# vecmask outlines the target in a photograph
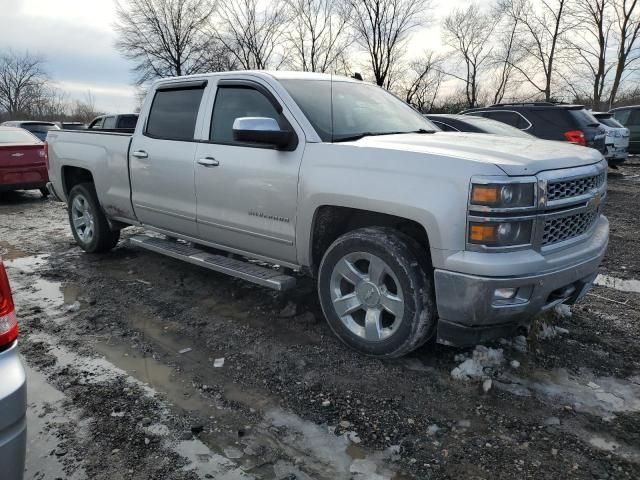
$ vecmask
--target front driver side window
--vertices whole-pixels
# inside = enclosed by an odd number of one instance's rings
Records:
[[[219,86],[217,92],[212,117],[210,135],[210,141],[223,144],[243,144],[234,140],[232,130],[235,119],[243,117],[266,117],[276,119],[281,129],[290,129],[289,124],[282,114],[278,113],[274,106],[264,94],[253,88],[244,86]]]

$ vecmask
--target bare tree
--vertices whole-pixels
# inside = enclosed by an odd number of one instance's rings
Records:
[[[73,103],[70,114],[74,121],[80,121],[87,124],[96,117],[102,114],[96,107],[95,103],[95,99],[91,91],[88,89],[83,99],[76,99]]]
[[[292,52],[289,61],[294,69],[305,71],[320,72],[326,72],[337,67],[353,40],[348,30],[349,22],[349,10],[343,0],[286,0],[291,13],[291,17],[286,35],[288,41],[287,48]]]
[[[567,32],[576,26],[575,17],[570,15],[572,0],[541,0],[534,6],[530,0],[526,0],[521,8],[509,5],[520,0],[505,0],[504,10],[510,15],[517,15],[521,30],[518,35],[520,46],[526,54],[527,61],[512,64],[514,69],[519,72],[536,91],[543,95],[546,101],[552,101],[552,89],[556,71],[556,62],[566,47],[564,43]]]
[[[25,117],[34,119],[56,121],[65,119],[69,110],[69,103],[67,94],[52,85],[46,85],[42,90],[41,94],[33,100],[24,113]]]
[[[640,35],[640,0],[613,0],[618,51],[614,77],[609,102],[610,106],[614,103],[624,77],[625,73],[632,66],[640,59],[640,49],[638,43],[638,39]]]
[[[422,112],[429,112],[432,108],[440,89],[444,77],[444,73],[441,67],[441,59],[432,52],[425,52],[424,56],[418,60],[411,62],[410,67],[410,74],[404,96],[406,102]]]
[[[404,56],[407,38],[411,31],[424,23],[423,12],[428,10],[430,0],[347,0],[351,7],[351,21],[357,41],[368,54],[375,81],[380,86],[390,88],[394,79],[394,71]]]
[[[467,98],[468,106],[472,108],[477,106],[480,84],[480,78],[485,68],[489,66],[491,62],[493,45],[490,41],[499,20],[491,12],[482,12],[475,2],[465,9],[457,9],[444,19],[443,32],[445,43],[454,50],[455,60],[462,60],[465,72],[461,75],[455,71],[447,72],[452,76],[464,82],[465,92]]]
[[[142,84],[154,78],[186,75],[215,70],[225,63],[220,57],[224,52],[208,32],[215,5],[211,0],[127,0],[126,5],[116,2],[117,19],[115,29],[118,36],[116,47],[126,58],[133,61],[138,84]]]
[[[600,110],[605,91],[608,87],[608,81],[609,74],[614,66],[609,54],[611,46],[611,32],[613,24],[613,18],[611,14],[612,0],[584,0],[577,4],[574,14],[581,27],[575,29],[567,40],[573,61],[567,63],[567,75],[561,74],[565,79],[566,87],[577,97],[585,99],[595,107]]]
[[[278,68],[286,59],[282,48],[284,41],[284,26],[288,19],[286,4],[283,0],[275,0],[268,5],[261,6],[259,0],[228,0],[220,4],[219,13],[219,24],[217,28],[217,37],[231,54],[243,69],[255,69]]]
[[[44,97],[48,94],[47,87],[49,78],[44,69],[44,58],[29,53],[19,54],[12,50],[0,55],[0,110],[4,110],[11,117],[29,113],[36,103],[42,103]]]
[[[493,100],[494,104],[500,103],[504,98],[508,90],[511,85],[515,70],[514,65],[520,64],[523,57],[518,38],[520,25],[520,20],[524,4],[523,0],[515,0],[507,3],[501,2],[492,10],[492,14],[499,18],[500,22],[497,27],[494,35],[495,41],[491,62],[491,65],[494,69],[492,86],[494,91]],[[505,11],[506,8],[511,9],[510,13]]]

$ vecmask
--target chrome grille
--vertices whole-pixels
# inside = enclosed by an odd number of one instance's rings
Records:
[[[548,185],[547,196],[549,202],[569,198],[580,196],[592,190],[600,188],[605,181],[605,172],[596,175],[569,180],[554,182],[550,182]]]
[[[598,217],[598,210],[591,210],[593,211],[584,212],[568,216],[545,220],[542,241],[542,246],[550,245],[574,238],[585,233],[594,223]]]

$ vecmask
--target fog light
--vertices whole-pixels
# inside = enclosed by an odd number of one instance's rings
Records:
[[[518,288],[499,288],[494,290],[494,300],[508,300],[512,299],[516,296]]]

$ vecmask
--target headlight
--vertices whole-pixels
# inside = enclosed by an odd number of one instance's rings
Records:
[[[488,247],[505,247],[519,245],[526,245],[531,243],[531,239],[533,224],[533,220],[509,221],[505,219],[504,221],[480,222],[470,221],[468,231],[468,241],[472,244],[484,245]]]
[[[510,184],[473,184],[472,187],[470,201],[471,205],[483,206],[494,208],[517,208],[530,207],[534,206],[535,196],[533,183],[514,183]]]

